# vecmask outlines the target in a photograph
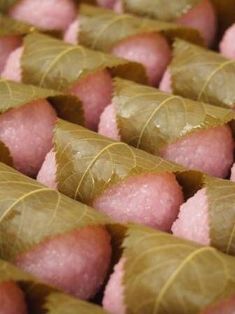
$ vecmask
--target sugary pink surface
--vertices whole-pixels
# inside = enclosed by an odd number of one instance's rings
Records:
[[[172,231],[174,235],[190,240],[197,242],[203,245],[210,245],[209,231],[208,212],[208,199],[206,193],[206,187],[197,192],[194,196],[190,198],[180,207],[180,211],[177,219],[174,223],[172,227]]]
[[[28,23],[38,27],[43,30],[50,30],[65,31],[66,29],[76,16],[76,8],[75,4],[73,0],[20,0],[10,9],[9,14],[14,19]]]
[[[21,59],[23,52],[23,47],[20,47],[10,53],[8,58],[5,63],[5,65],[1,74],[1,77],[6,79],[18,82],[21,82],[22,78],[21,63]]]
[[[54,286],[76,297],[83,299],[88,299],[94,296],[100,288],[105,278],[110,264],[111,252],[110,237],[107,231],[101,227],[97,227],[93,226],[80,229],[61,235],[59,235],[40,244],[30,251],[18,257],[15,262],[17,266],[41,279],[45,282]]]
[[[89,74],[83,79],[72,87],[70,91],[73,94],[79,97],[82,102],[85,118],[85,126],[93,130],[96,130],[98,126],[100,116],[106,106],[110,104],[112,96],[112,78],[107,70],[100,70],[94,73]]]
[[[210,175],[223,178],[227,177],[233,161],[234,143],[231,130],[227,125],[221,126],[204,130],[197,131],[163,148],[160,152],[161,156],[166,159],[175,162],[191,169],[197,169]]]
[[[106,286],[102,303],[105,310],[106,310],[111,314],[125,314],[126,310],[125,311],[124,298],[124,288],[122,282],[124,274],[124,268],[125,258],[121,258],[119,262],[115,265],[114,270]]]
[[[214,305],[210,306],[206,309],[203,311],[199,313],[202,314],[234,314],[235,312],[235,296],[233,296],[225,300],[223,300]]]
[[[215,10],[210,0],[202,0],[200,3],[185,14],[179,18],[177,22],[181,24],[189,26],[198,30],[202,35],[207,45],[210,46],[212,45],[215,39],[216,34],[217,30],[217,19],[216,15]]]
[[[38,173],[37,177],[37,181],[51,188],[56,189],[57,189],[56,176],[56,162],[55,153],[52,149],[46,156],[46,157],[39,172]]]
[[[119,42],[112,50],[112,53],[119,57],[138,62],[144,65],[148,78],[150,85],[157,86],[166,68],[170,61],[171,57],[171,51],[167,41],[162,35],[155,33],[149,33],[147,34],[135,35]]]
[[[224,56],[228,58],[235,59],[235,22],[231,27],[227,29],[220,44],[220,51]]]
[[[162,77],[161,81],[159,85],[159,89],[162,91],[169,93],[172,93],[172,85],[170,69],[168,67],[167,69]]]
[[[10,54],[13,51],[18,47],[21,45],[21,37],[19,36],[7,36],[3,37],[0,37],[0,73],[1,73]]]
[[[64,38],[63,38],[65,42],[72,44],[78,44],[79,40],[78,38],[79,34],[79,18],[78,18],[72,22],[67,29],[64,34]]]
[[[100,117],[100,120],[98,128],[98,133],[104,136],[111,138],[115,140],[120,140],[120,137],[117,125],[115,114],[115,108],[113,104],[111,104],[107,106],[103,112]]]
[[[11,282],[3,282],[5,283],[0,283],[0,314],[27,314],[27,310],[25,300],[24,301],[24,296],[22,291],[15,283]]]
[[[10,110],[0,116],[0,139],[9,149],[16,169],[30,176],[35,176],[40,168],[47,153],[52,147],[53,128],[56,121],[56,113],[50,104],[45,100],[38,100],[15,109]]]
[[[234,163],[231,169],[231,175],[230,179],[231,181],[235,182],[235,163]]]
[[[180,206],[183,202],[183,194],[181,189],[173,174],[165,173],[160,174],[143,174],[136,176],[129,177],[124,181],[109,188],[93,202],[93,207],[102,212],[110,216],[115,220],[121,222],[133,222],[142,224],[165,231],[169,231],[173,223],[177,216]]]

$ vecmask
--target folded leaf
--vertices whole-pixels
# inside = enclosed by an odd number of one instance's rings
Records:
[[[201,2],[201,0],[180,0],[176,1],[162,0],[148,0],[144,1],[138,0],[121,0],[123,4],[125,12],[133,13],[138,15],[151,17],[159,20],[168,21],[173,21],[182,16],[186,12]]]
[[[40,282],[39,280],[17,268],[11,264],[5,261],[0,260],[0,283],[7,281],[12,281],[19,284],[25,295],[29,313],[40,314],[62,314],[66,313],[71,314],[85,314],[89,313],[100,314],[104,314],[107,313],[97,306],[90,303],[75,299],[67,295],[57,291],[56,289],[46,285]]]
[[[82,124],[83,122],[83,114],[81,105],[79,101],[76,97],[65,94],[61,92],[56,91],[42,88],[30,85],[23,84],[5,80],[0,80],[0,114],[12,109],[16,108],[31,102],[41,99],[48,99],[55,109],[60,117],[75,123]],[[8,149],[0,140],[0,161],[1,161],[7,164],[12,165],[12,160]]]
[[[184,26],[175,24],[162,22],[144,18],[141,18],[126,14],[119,15],[109,10],[86,5],[81,5],[79,9],[79,21],[80,25],[79,30],[79,42],[84,45],[91,48],[108,52],[110,51],[112,47],[120,41],[134,35],[148,33],[159,32],[166,36],[171,41],[176,37],[178,37],[198,44],[202,44],[202,38],[196,30],[184,27]],[[143,2],[142,2],[145,6],[147,5]]]
[[[118,76],[139,82],[146,82],[146,77],[144,69],[140,64],[122,59],[106,54],[88,49],[81,46],[76,46],[65,43],[60,40],[54,39],[48,36],[37,33],[30,34],[24,38],[24,51],[22,59],[23,82],[29,83],[41,86],[41,87],[52,88],[56,90],[64,91],[68,89],[73,83],[77,82],[86,75],[102,69],[109,69],[113,76]]]
[[[173,163],[166,161],[161,158],[136,149],[122,142],[117,142],[97,134],[82,127],[60,120],[59,119],[54,132],[54,148],[56,152],[57,172],[57,179],[59,191],[74,199],[80,200],[86,204],[90,204],[110,186],[123,180],[129,177],[145,173],[151,173],[174,172],[187,192],[191,194],[194,189],[201,185],[201,174],[195,171],[187,171],[182,167]]]
[[[160,148],[198,130],[210,128],[225,124],[235,119],[235,113],[231,110],[209,105],[205,103],[197,102],[192,100],[162,92],[154,88],[145,86],[117,78],[114,85],[113,103],[115,107],[118,126],[121,139],[125,142],[154,154],[158,154]]]
[[[174,48],[174,56],[170,68],[172,79],[173,92],[182,96],[196,100],[201,101],[220,106],[232,108],[235,104],[235,60],[229,60],[223,57],[219,54],[178,39],[175,41]]]
[[[8,260],[13,260],[17,256],[33,247],[35,245],[48,238],[90,225],[106,225],[111,222],[107,217],[84,205],[74,201],[61,194],[56,190],[52,190],[23,175],[0,162],[0,235],[1,239],[0,246],[1,258]]]
[[[146,227],[134,225],[130,225],[127,236],[124,242],[124,255],[126,260],[124,268],[124,294],[127,313],[144,314],[153,313],[160,314],[171,313],[178,314],[187,313],[196,314],[207,305],[219,300],[227,297],[235,293],[235,282],[234,257],[229,256],[222,253],[211,247],[203,247],[188,241],[177,238],[171,235],[150,229]],[[135,301],[138,295],[138,302]]]
[[[35,30],[35,28],[22,22],[17,21],[6,16],[0,13],[0,37],[4,36],[13,35],[24,35],[29,33]],[[1,2],[0,5],[1,7]]]

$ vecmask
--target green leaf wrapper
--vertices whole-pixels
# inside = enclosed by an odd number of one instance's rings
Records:
[[[83,124],[83,114],[82,110],[81,105],[77,97],[65,94],[61,92],[56,91],[42,88],[30,85],[23,84],[5,80],[0,80],[0,114],[6,112],[11,109],[17,108],[21,106],[40,99],[47,99],[53,106],[57,112],[58,116],[65,119],[75,123]],[[14,164],[13,163],[8,148],[0,141],[0,161],[10,165]]]
[[[200,35],[196,30],[184,27],[185,26],[147,19],[125,14],[120,15],[113,12],[113,11],[86,5],[81,5],[79,9],[79,43],[91,48],[108,52],[112,49],[113,46],[122,40],[132,36],[155,32],[164,34],[171,42],[176,37],[191,41],[197,44],[203,44],[203,41]]]
[[[24,38],[24,51],[21,62],[23,77],[23,82],[38,85],[42,87],[51,88],[61,91],[65,91],[76,82],[83,78],[88,74],[94,73],[99,70],[108,69],[113,76],[117,76],[143,83],[146,83],[146,76],[144,68],[140,64],[99,52],[88,49],[84,47],[71,45],[45,35],[34,33],[35,34],[30,34]]]
[[[105,314],[106,312],[99,307],[90,303],[75,299],[67,295],[57,291],[57,289],[51,287],[40,282],[39,280],[17,268],[11,264],[5,261],[0,260],[0,283],[8,281],[12,281],[19,285],[24,293],[25,298],[28,308],[28,313],[39,314],[83,314],[93,313],[96,314]]]
[[[126,313],[139,314],[145,313],[165,314],[169,313],[180,314],[185,313],[196,314],[207,305],[219,300],[227,297],[235,293],[235,278],[234,257],[229,256],[222,253],[211,247],[203,247],[188,241],[180,239],[171,235],[150,229],[146,227],[134,225],[130,225],[127,236],[124,242],[124,256],[126,261],[124,267],[124,280],[123,278],[125,304],[127,308]]]
[[[0,12],[0,37],[16,35],[22,35],[22,36],[34,31],[35,29],[35,28],[22,22],[17,21],[8,17],[3,15]]]
[[[192,8],[197,5],[202,1],[200,0],[179,0],[175,1],[167,0],[144,0],[146,1],[138,0],[120,0],[123,5],[124,11],[127,12],[143,16],[154,18],[158,20],[167,21],[171,22],[176,20]]]
[[[209,232],[210,241],[211,245],[224,252],[228,254],[235,255],[235,183],[228,180],[224,180],[210,177],[206,176],[204,180],[204,186],[206,189],[206,193],[208,200],[208,210]]]
[[[235,104],[235,60],[229,60],[217,53],[205,49],[178,39],[175,41],[174,48],[174,56],[170,68],[172,79],[172,86],[173,92],[182,96],[196,100],[205,102],[219,106],[233,108]]]
[[[114,82],[113,104],[115,107],[117,123],[120,136],[123,141],[138,148],[140,148],[154,154],[159,154],[159,150],[166,145],[176,141],[198,130],[211,128],[225,124],[235,119],[235,115],[234,111],[198,102],[178,96],[168,94],[151,87],[145,86],[128,81],[116,78]]]
[[[57,181],[59,191],[74,199],[80,200],[86,204],[90,204],[109,187],[131,176],[139,175],[145,173],[160,173],[165,172],[176,173],[179,181],[185,189],[185,193],[190,195],[202,184],[200,172],[186,170],[182,167],[173,163],[166,161],[161,158],[136,149],[122,142],[117,142],[104,137],[84,128],[59,119],[54,131],[54,149],[56,153],[57,171]]]
[[[54,236],[68,232],[77,229],[92,225],[107,225],[111,223],[107,216],[103,215],[83,204],[76,202],[54,190],[45,187],[34,180],[23,175],[0,162],[0,235],[1,239],[0,246],[0,252],[1,258],[10,261],[14,260],[18,255],[23,253],[45,240]]]

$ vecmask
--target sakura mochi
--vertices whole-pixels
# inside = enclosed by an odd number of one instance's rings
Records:
[[[0,73],[1,73],[9,56],[15,49],[21,45],[21,40],[20,36],[3,36],[5,37],[0,37]]]
[[[176,219],[180,205],[183,203],[183,194],[181,188],[176,180],[174,175],[169,173],[163,173],[161,174],[145,174],[131,177],[109,188],[93,202],[92,206],[98,210],[110,216],[115,220],[121,222],[134,222],[144,224],[160,230],[169,231],[173,222]],[[47,156],[37,177],[38,181],[52,188],[56,188],[56,174],[56,166],[55,153],[51,151]]]
[[[121,41],[116,45],[114,47],[111,52],[118,57],[124,58],[133,61],[141,63],[145,67],[148,80],[150,85],[157,86],[167,66],[170,62],[171,58],[171,50],[167,41],[163,35],[155,33],[149,33],[147,34],[143,34],[130,37]],[[78,43],[79,39],[79,18],[70,25],[64,36],[64,40],[69,43],[74,44]]]
[[[180,208],[180,212],[177,220],[173,223],[172,230],[173,234],[179,237],[194,241],[204,245],[210,245],[209,230],[208,207],[208,199],[206,193],[206,187],[197,192],[194,196],[188,199],[186,203],[182,204]]]
[[[40,168],[47,153],[51,149],[52,145],[53,128],[56,121],[56,113],[50,104],[45,100],[37,100],[14,109],[12,109],[0,115],[0,139],[8,148],[13,160],[14,167],[21,172],[30,176],[35,176]]]
[[[229,28],[228,28],[224,35],[220,44],[220,51],[224,56],[228,58],[235,59],[235,23]]]
[[[210,46],[213,44],[216,35],[217,27],[217,19],[216,15],[215,10],[210,0],[202,0],[201,2],[189,10],[180,17],[175,22],[197,29],[202,35],[207,45]],[[123,12],[123,0],[97,0],[97,3],[101,6],[114,9],[117,12]],[[168,6],[168,1],[164,1],[164,5]],[[170,6],[170,0],[169,3]]]
[[[112,78],[108,71],[109,70],[100,70],[93,73],[89,74],[82,79],[75,83],[68,92],[76,96],[81,100],[84,112],[85,122],[85,126],[91,129],[95,130],[97,127],[100,115],[106,106],[111,102],[112,90]],[[11,53],[7,61],[4,69],[2,73],[2,77],[6,79],[15,81],[19,82],[22,81],[21,64],[21,60],[23,52],[23,47],[21,47]]]
[[[14,19],[28,23],[33,25],[43,30],[49,30],[64,31],[68,26],[72,22],[76,15],[76,8],[75,4],[73,0],[20,0],[10,9],[9,14]]]
[[[198,169],[210,175],[223,178],[227,176],[233,161],[233,156],[234,144],[231,129],[226,125],[213,128],[197,131],[176,141],[175,143],[169,144],[160,150],[160,155],[166,159],[183,165],[189,168]],[[100,118],[99,127],[99,133],[115,140],[120,140],[120,137],[116,119],[116,115],[114,105],[112,104],[105,109]]]
[[[19,287],[14,283],[9,281],[5,282],[0,283],[0,314],[26,314],[28,313],[25,302],[23,293]]]
[[[17,257],[15,264],[20,268],[32,274],[41,280],[72,295],[81,299],[88,299],[94,296],[102,285],[109,267],[111,255],[110,237],[107,231],[102,227],[90,226],[64,234],[58,235],[39,244],[29,251]]]

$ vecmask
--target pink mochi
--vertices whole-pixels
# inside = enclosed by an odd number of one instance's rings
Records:
[[[210,47],[214,42],[217,30],[217,19],[215,10],[210,0],[202,0],[199,4],[194,7],[184,14],[178,19],[175,22],[197,29],[201,33],[203,38],[204,38],[205,42]],[[110,8],[119,13],[123,13],[123,5],[122,0],[97,0],[98,5],[103,7]],[[167,2],[165,0],[166,4],[167,6]]]
[[[106,106],[111,102],[112,94],[112,78],[108,71],[109,70],[99,70],[99,71],[89,74],[83,79],[76,83],[70,88],[69,92],[74,95],[78,97],[82,101],[82,105],[84,110],[85,122],[85,126],[93,130],[96,130],[98,125],[100,115]],[[22,79],[21,67],[20,65],[23,52],[23,48],[21,47],[16,50],[10,54],[8,60],[2,73],[2,77],[6,79],[15,81],[20,82]]]
[[[107,70],[100,70],[94,73],[89,74],[83,79],[74,85],[70,90],[71,93],[78,97],[82,102],[84,112],[85,120],[85,126],[93,130],[96,130],[98,126],[100,116],[106,106],[111,102],[112,94],[112,78]]]
[[[234,163],[231,169],[231,175],[230,179],[231,181],[235,182],[235,163]]]
[[[21,40],[20,36],[7,36],[3,37],[0,37],[0,73],[1,73],[10,54],[13,51],[18,47],[21,45]]]
[[[5,63],[5,65],[1,74],[1,77],[5,79],[10,80],[17,82],[21,82],[22,78],[21,62],[21,58],[23,53],[23,47],[20,47],[10,53],[8,58]]]
[[[10,282],[6,282],[0,283],[0,314],[28,314],[27,309],[23,293],[21,289],[14,283],[9,281]]]
[[[197,192],[194,196],[190,198],[180,207],[180,211],[177,219],[174,223],[172,227],[172,231],[174,235],[183,238],[197,242],[203,245],[210,245],[209,229],[208,210],[208,199],[206,193],[206,187]]]
[[[119,134],[116,118],[115,108],[113,104],[109,104],[104,110],[100,117],[100,120],[98,128],[98,133],[102,135],[110,138],[114,140],[121,140],[121,138]]]
[[[156,86],[158,85],[163,74],[171,59],[171,50],[165,37],[160,34],[154,33],[145,33],[147,34],[136,35],[128,38],[121,41],[112,49],[112,53],[117,56],[133,61],[141,63],[145,67],[150,86],[151,85]]]
[[[76,45],[77,43],[78,45],[79,40],[78,35],[79,37],[79,18],[77,18],[77,19],[73,21],[67,29],[64,34],[64,38],[63,38],[65,42]]]
[[[161,81],[159,85],[159,89],[164,92],[168,93],[172,93],[172,84],[171,73],[169,68],[167,68],[167,69],[163,75]]]
[[[233,156],[234,144],[231,129],[227,126],[219,126],[219,127],[198,131],[179,140],[174,143],[168,145],[160,150],[160,155],[164,158],[185,166],[189,168],[198,169],[210,175],[224,178],[227,177],[229,170],[233,161]],[[115,116],[115,109],[113,104],[107,106],[101,116],[99,125],[98,132],[104,136],[109,137],[115,140],[121,140],[119,133]]]
[[[46,283],[54,286],[69,294],[81,299],[89,299],[95,295],[99,290],[103,283],[110,265],[111,251],[110,237],[107,231],[101,227],[92,226],[87,227],[60,235],[58,235],[39,244],[29,251],[20,256],[16,259],[15,264],[23,270],[32,274],[39,278]]]
[[[196,29],[200,32],[204,39],[206,44],[210,47],[214,42],[216,36],[217,30],[217,19],[215,10],[210,0],[202,0],[201,2],[178,19],[177,22],[179,23]]]
[[[40,168],[47,153],[52,147],[53,128],[56,121],[56,113],[50,104],[45,100],[38,100],[8,111],[0,115],[0,140],[9,148],[15,168],[25,174],[31,176],[35,176]]]
[[[173,223],[177,216],[180,206],[183,202],[183,194],[181,188],[176,180],[174,174],[166,173],[159,174],[143,174],[130,177],[119,183],[110,187],[92,203],[93,207],[102,212],[110,216],[115,220],[122,223],[131,222],[142,224],[164,231],[169,231]]]
[[[103,304],[103,308],[111,314],[125,314],[126,312],[125,306],[124,303],[124,288],[122,283],[124,275],[124,268],[125,258],[121,258],[119,262],[115,265],[113,274],[111,275],[109,280],[106,286],[102,303]]]
[[[229,28],[228,28],[224,35],[220,44],[220,51],[224,56],[228,58],[235,59],[235,23]]]
[[[197,131],[161,149],[160,154],[165,159],[175,162],[191,169],[197,169],[210,175],[215,177],[226,178],[233,162],[234,143],[231,130],[227,125]]]
[[[10,9],[9,14],[14,19],[28,23],[33,25],[43,30],[49,30],[64,31],[75,18],[76,16],[76,8],[75,4],[73,0],[20,0]]]
[[[57,189],[56,176],[56,162],[55,153],[52,149],[46,156],[46,157],[39,172],[38,173],[37,177],[37,181],[53,189]]]
[[[120,222],[134,222],[143,224],[165,231],[170,230],[172,224],[177,216],[180,205],[183,203],[183,194],[181,188],[176,180],[174,175],[169,173],[163,173],[161,174],[144,174],[128,178],[122,182],[115,185],[109,188],[93,202],[93,207],[102,212],[110,216],[114,219]],[[55,152],[50,152],[47,156],[43,165],[38,175],[37,180],[42,183],[52,188],[56,188],[56,183],[55,179],[56,167]]]

